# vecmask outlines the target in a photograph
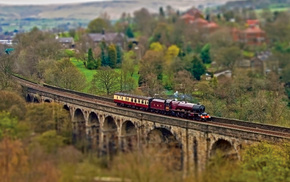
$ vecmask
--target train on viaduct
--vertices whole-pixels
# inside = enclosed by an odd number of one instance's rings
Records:
[[[25,97],[28,102],[54,102],[62,104],[64,108],[70,113],[74,135],[78,138],[85,138],[90,141],[91,147],[99,150],[101,154],[105,155],[114,153],[118,151],[124,151],[136,149],[141,149],[145,145],[150,145],[159,148],[164,145],[174,153],[174,158],[178,160],[177,168],[186,171],[199,171],[204,169],[208,160],[219,150],[223,152],[225,156],[236,159],[240,158],[241,149],[245,146],[256,142],[267,141],[276,143],[290,140],[290,128],[248,122],[230,119],[213,117],[212,122],[207,122],[195,121],[140,111],[126,108],[118,107],[113,103],[113,99],[105,98],[56,87],[44,84],[41,85],[18,78],[14,78],[22,85]]]

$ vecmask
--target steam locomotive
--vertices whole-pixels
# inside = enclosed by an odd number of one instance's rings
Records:
[[[177,101],[170,99],[160,99],[149,97],[140,96],[127,94],[125,93],[115,93],[114,96],[114,101],[118,106],[127,107],[158,113],[166,115],[179,117],[192,119],[197,120],[207,121],[211,119],[210,115],[206,113],[205,112],[205,106],[198,104],[190,103],[182,101]]]

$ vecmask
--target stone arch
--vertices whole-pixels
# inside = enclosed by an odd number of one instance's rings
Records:
[[[148,144],[154,146],[154,149],[158,147],[158,151],[162,149],[162,153],[166,156],[165,162],[166,161],[170,162],[167,164],[169,165],[173,168],[178,170],[182,170],[183,162],[183,156],[182,145],[180,141],[178,141],[176,136],[169,130],[165,128],[155,128],[149,132],[147,136],[147,140]]]
[[[65,110],[70,111],[70,109],[68,105],[64,105],[63,108]]]
[[[137,129],[133,122],[129,120],[127,120],[122,124],[121,131],[121,136],[122,138],[121,143],[121,147],[123,151],[127,151],[127,150],[131,151],[136,148],[138,140],[137,139]]]
[[[44,102],[47,103],[51,103],[51,100],[47,99],[45,99]]]
[[[82,113],[81,109],[76,109],[74,113],[73,124],[73,130],[74,138],[72,139],[81,140],[79,139],[84,139],[85,137],[85,126],[86,128],[85,123],[85,118],[83,112]]]
[[[113,155],[117,152],[118,144],[118,138],[117,125],[113,117],[112,116],[109,116],[105,117],[102,130],[103,132],[103,153],[106,155],[112,156]]]
[[[39,101],[38,97],[34,96],[33,99],[33,103],[40,103],[40,99]]]
[[[233,145],[228,141],[224,139],[219,139],[213,143],[210,152],[210,156],[212,157],[216,155],[219,151],[221,153],[222,157],[230,159],[237,159],[238,156],[236,150],[235,150]]]
[[[29,94],[27,94],[26,97],[26,102],[32,102],[33,100],[33,96],[32,96]]]
[[[98,116],[95,112],[91,112],[89,115],[88,120],[88,135],[89,143],[93,149],[98,149],[100,142],[100,124]]]

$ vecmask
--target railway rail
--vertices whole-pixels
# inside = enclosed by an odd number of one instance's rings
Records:
[[[282,137],[286,139],[286,140],[290,140],[290,128],[272,125],[256,123],[238,120],[236,119],[232,119],[217,117],[212,117],[212,121],[205,122],[199,121],[190,120],[181,118],[177,118],[187,122],[192,122],[209,125],[210,126],[214,126],[228,128],[232,128],[249,132],[259,133],[276,136]],[[18,81],[21,85],[26,87],[35,89],[49,93],[53,93],[60,96],[72,98],[84,101],[91,103],[96,103],[118,108],[114,103],[112,98],[102,97],[94,95],[79,92],[61,88],[53,86],[46,84],[39,84],[22,78],[14,75],[14,79]],[[170,116],[166,116],[155,113],[151,113],[130,108],[125,108],[133,111],[131,112],[144,112],[147,114],[157,115],[164,118],[173,118]]]

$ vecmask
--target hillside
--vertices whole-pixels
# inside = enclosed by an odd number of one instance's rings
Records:
[[[165,1],[157,0],[148,0],[144,1],[140,0],[124,0],[120,1],[113,0],[115,1],[110,1],[87,3],[74,4],[56,5],[34,5],[36,6],[28,5],[0,5],[0,19],[4,20],[11,19],[43,18],[48,19],[56,18],[71,19],[84,19],[89,20],[93,19],[97,17],[101,14],[105,12],[109,14],[111,19],[118,19],[123,12],[131,13],[142,8],[143,7],[147,9],[151,12],[158,12],[160,7],[166,8],[168,5],[177,10],[183,11],[193,6],[212,6],[225,3],[228,0],[204,0],[200,1],[192,0],[169,0]]]

